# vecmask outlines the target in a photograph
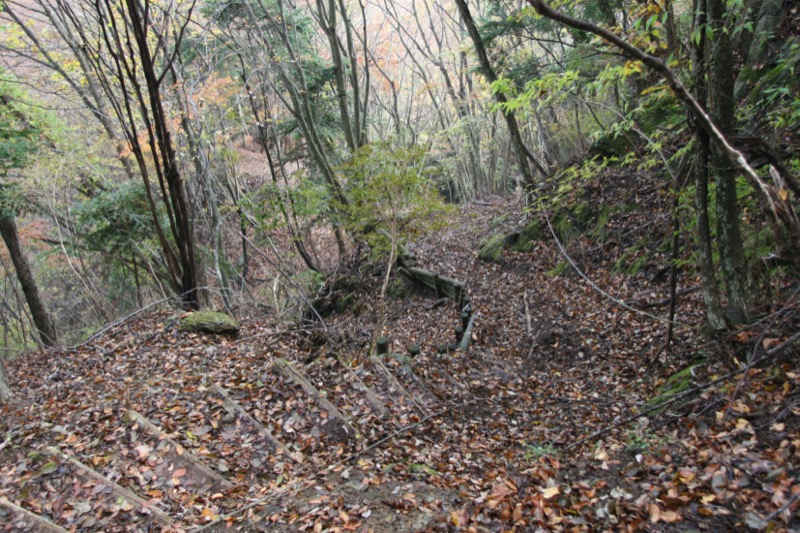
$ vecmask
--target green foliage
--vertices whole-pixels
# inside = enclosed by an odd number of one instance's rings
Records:
[[[347,216],[345,223],[349,230],[366,238],[373,250],[379,252],[387,250],[390,244],[387,233],[393,238],[403,240],[435,227],[438,221],[434,215],[444,212],[445,206],[426,170],[424,149],[420,147],[408,148],[391,146],[387,144],[374,143],[361,148],[352,159],[339,168],[346,180],[346,195],[349,201],[348,206],[338,206]]]
[[[630,275],[634,275],[644,270],[648,263],[650,258],[648,253],[642,252],[637,245],[632,248],[618,258],[611,269],[612,273],[617,274],[623,273]]]
[[[9,171],[25,167],[44,141],[47,122],[43,112],[27,103],[27,96],[7,73],[0,69],[0,217],[15,216],[20,212],[25,204],[24,195],[17,184],[6,181]]]
[[[570,264],[565,260],[560,260],[554,268],[547,272],[546,274],[551,277],[558,277],[563,275],[570,271]]]
[[[700,361],[692,364],[672,375],[662,384],[656,390],[655,395],[648,400],[647,404],[651,406],[657,406],[665,402],[670,400],[675,396],[691,388],[694,384],[694,372],[696,368],[701,366],[704,361]]]
[[[626,442],[626,450],[632,453],[650,453],[654,451],[664,444],[664,439],[660,437],[647,427],[642,425],[639,425],[627,433]]]
[[[532,463],[544,456],[557,458],[559,455],[558,449],[550,443],[536,443],[534,444],[526,444],[524,450],[524,458],[526,463]]]
[[[785,47],[785,51],[778,60],[773,68],[756,71],[751,70],[745,73],[748,80],[759,80],[751,96],[755,103],[756,108],[765,112],[770,124],[775,128],[796,128],[800,122],[800,42],[793,42]]]
[[[90,250],[105,253],[116,254],[133,246],[153,238],[154,232],[154,225],[143,184],[137,181],[120,184],[78,205],[74,210],[76,217],[76,228],[84,243]]]
[[[9,170],[24,167],[33,153],[37,150],[42,138],[43,133],[41,127],[34,114],[30,113],[30,106],[24,103],[25,96],[14,83],[0,79],[0,177],[5,177]],[[5,75],[1,70],[0,75]]]
[[[266,232],[286,226],[286,218],[291,210],[298,219],[312,222],[322,217],[327,217],[331,215],[330,202],[331,195],[327,186],[320,177],[310,174],[303,170],[299,170],[292,176],[297,184],[293,187],[289,187],[273,182],[265,183],[255,191],[248,194],[240,200],[240,206],[247,212],[252,214],[260,229]]]

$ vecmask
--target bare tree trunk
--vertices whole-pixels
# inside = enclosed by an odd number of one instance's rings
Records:
[[[719,291],[714,266],[708,207],[708,167],[710,155],[710,141],[708,132],[698,127],[695,133],[695,158],[694,162],[695,202],[699,262],[698,266],[703,284],[703,291],[708,326],[713,331],[724,329],[725,323],[721,308]],[[695,96],[698,102],[705,107],[707,98],[707,90],[705,78],[706,64],[705,51],[707,43],[705,34],[706,16],[705,7],[696,4],[702,4],[704,0],[695,1],[696,7],[696,17],[695,26],[699,32],[700,37],[693,50],[694,77],[696,81]]]
[[[8,250],[16,271],[16,275],[22,289],[33,320],[39,332],[40,339],[45,346],[55,346],[58,342],[57,333],[53,322],[43,302],[28,262],[21,247],[14,217],[8,216],[0,218],[0,232]]]

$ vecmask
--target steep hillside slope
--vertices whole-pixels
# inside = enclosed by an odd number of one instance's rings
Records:
[[[401,277],[392,278],[385,310],[390,355],[379,358],[368,356],[374,326],[384,307],[377,297],[385,273],[380,266],[360,269],[344,311],[323,318],[325,325],[285,327],[268,316],[245,319],[239,339],[180,333],[167,311],[132,318],[74,349],[30,355],[6,364],[17,397],[2,409],[0,458],[0,521],[12,530],[53,531],[239,530],[388,531],[666,530],[800,527],[793,513],[800,498],[797,358],[787,358],[793,335],[771,335],[796,323],[797,293],[765,325],[739,330],[731,343],[707,343],[700,334],[699,294],[686,290],[680,301],[674,344],[665,352],[666,254],[650,247],[666,233],[657,183],[618,175],[632,204],[648,202],[652,209],[615,209],[588,225],[606,230],[601,243],[576,235],[563,247],[584,276],[575,273],[547,229],[516,253],[506,249],[501,264],[478,260],[479,242],[491,234],[520,230],[530,223],[519,201],[496,200],[465,205],[444,230],[410,246],[423,268],[464,282],[476,319],[469,349],[448,352],[462,309]],[[730,371],[744,351],[768,358],[770,365]],[[707,362],[655,391],[673,371],[705,357]],[[597,185],[585,198],[599,206],[610,190]],[[659,406],[647,400],[671,387],[674,394]],[[645,256],[636,269],[612,268]],[[691,289],[697,281],[688,275],[679,288]],[[407,354],[412,343],[422,348],[416,358]]]

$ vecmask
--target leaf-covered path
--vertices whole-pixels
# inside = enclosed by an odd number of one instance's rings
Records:
[[[517,226],[520,221],[507,216],[510,206],[500,201],[467,205],[447,229],[411,247],[423,267],[466,282],[477,317],[472,345],[466,352],[439,353],[437,346],[451,342],[460,311],[452,303],[431,307],[437,297],[398,278],[392,287],[386,327],[394,354],[380,360],[366,356],[379,304],[374,300],[384,272],[366,273],[357,309],[326,318],[326,328],[285,330],[266,317],[245,320],[239,340],[181,333],[169,326],[169,312],[129,320],[75,351],[34,354],[7,364],[17,397],[3,409],[0,449],[0,521],[7,530],[56,531],[238,530],[331,531],[665,530],[799,527],[792,514],[800,489],[797,481],[800,441],[796,422],[799,376],[788,363],[768,373],[753,367],[745,377],[693,395],[678,411],[655,412],[644,402],[659,382],[652,364],[663,342],[667,324],[623,308],[620,302],[656,302],[665,296],[665,284],[656,276],[612,276],[604,262],[608,250],[578,243],[571,251],[582,256],[593,281],[620,301],[609,300],[580,277],[547,275],[562,258],[551,238],[534,243],[532,252],[508,255],[504,264],[487,264],[477,260],[477,242],[489,232]],[[691,297],[681,306],[680,323],[698,323]],[[684,327],[674,350],[679,353],[698,338]],[[609,221],[629,228],[644,228],[648,220],[627,219]],[[416,359],[403,355],[414,342],[423,349]],[[688,377],[689,387],[714,376]]]

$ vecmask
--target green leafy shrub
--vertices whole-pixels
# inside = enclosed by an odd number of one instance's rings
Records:
[[[420,147],[408,148],[391,146],[387,144],[374,143],[363,147],[346,163],[339,168],[346,181],[346,195],[350,204],[338,207],[346,214],[345,224],[350,231],[365,238],[375,253],[382,253],[390,248],[390,238],[402,240],[421,234],[438,226],[441,221],[439,216],[448,210],[426,170],[424,149]]]

